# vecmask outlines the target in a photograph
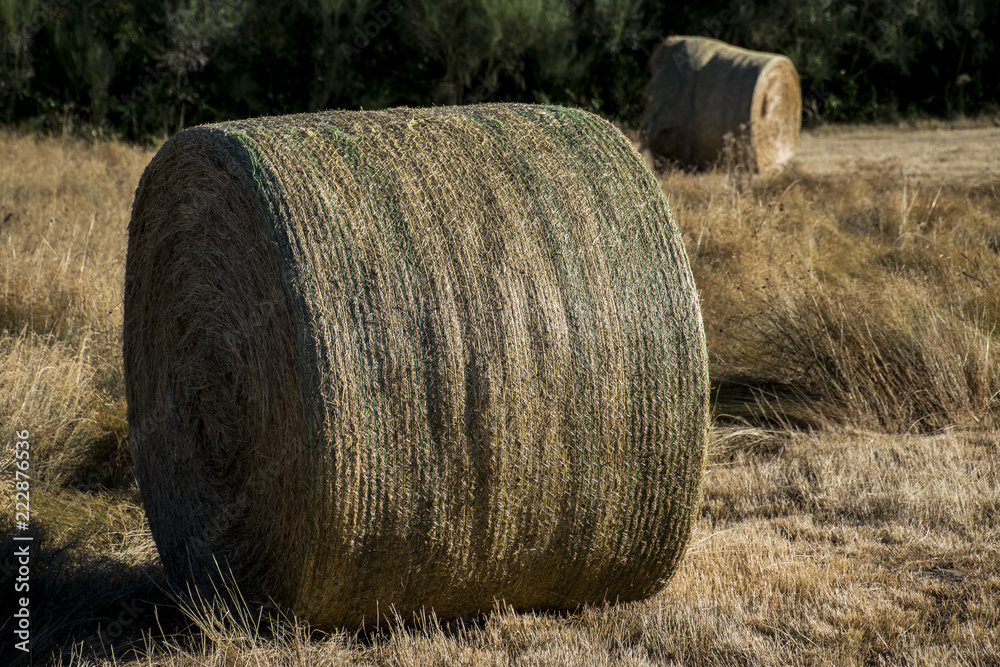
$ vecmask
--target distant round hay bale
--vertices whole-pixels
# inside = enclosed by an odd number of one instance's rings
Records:
[[[647,106],[639,133],[641,148],[650,152],[653,157],[677,162],[685,166],[706,168],[717,164],[725,148],[727,134],[748,147],[751,166],[762,173],[781,169],[794,157],[800,128],[801,112],[801,93],[798,75],[791,61],[785,56],[742,49],[711,38],[675,36],[667,39],[657,48],[650,60],[651,78],[647,88]]]
[[[620,132],[592,114],[558,107],[489,105],[469,107],[321,113],[231,122],[188,129],[167,141],[148,166],[137,189],[129,231],[124,303],[124,363],[131,439],[140,491],[166,573],[177,586],[217,584],[217,566],[248,600],[272,601],[319,627],[363,627],[433,609],[440,618],[474,615],[492,609],[498,599],[518,609],[564,608],[647,597],[662,587],[679,563],[689,536],[703,470],[707,421],[707,366],[699,304],[681,237],[654,178]]]

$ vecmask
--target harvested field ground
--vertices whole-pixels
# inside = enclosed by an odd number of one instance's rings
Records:
[[[794,164],[803,172],[819,176],[826,176],[847,173],[861,165],[876,165],[885,169],[897,169],[906,177],[934,182],[970,183],[974,182],[995,183],[1000,179],[1000,127],[991,128],[929,129],[910,130],[866,128],[840,128],[802,132]]]
[[[734,162],[706,174],[666,173],[661,180],[683,232],[703,302],[713,378],[713,444],[694,538],[679,572],[661,593],[642,603],[586,609],[574,614],[518,614],[508,610],[446,626],[424,618],[372,637],[312,634],[294,621],[263,622],[254,609],[242,616],[168,594],[133,479],[121,376],[120,333],[125,234],[134,187],[152,152],[113,144],[91,144],[0,134],[0,355],[0,484],[0,665],[27,664],[26,656],[13,648],[15,552],[14,431],[31,431],[31,662],[35,665],[710,665],[1000,665],[1000,367],[995,346],[1000,310],[1000,137],[995,130],[835,128],[804,134],[797,163],[786,173],[761,179]]]

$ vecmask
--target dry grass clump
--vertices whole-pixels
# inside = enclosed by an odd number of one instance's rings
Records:
[[[808,400],[815,422],[829,420],[900,432],[911,429],[925,432],[956,424],[996,423],[1000,385],[1000,365],[991,346],[992,332],[983,330],[991,325],[976,317],[970,318],[947,302],[948,298],[914,281],[891,275],[874,290],[859,285],[836,288],[814,287],[765,306],[740,356],[781,370],[772,374],[771,381],[794,387],[800,401]]]
[[[753,181],[727,179],[724,174],[665,175],[664,184],[684,232],[701,295],[718,397],[717,415],[818,426],[834,423],[903,432],[913,429],[928,431],[954,424],[993,425],[997,424],[1000,367],[992,341],[1000,305],[1000,264],[991,242],[1000,231],[1000,198],[990,186],[916,182],[884,165],[860,164],[856,175],[818,178],[801,171]]]
[[[7,370],[0,384],[0,413],[9,431],[28,429],[34,446],[34,474],[51,483],[86,488],[127,486],[132,482],[131,456],[126,443],[127,427],[124,402],[114,398],[107,377],[101,377],[101,372],[114,376],[114,369],[99,366],[103,360],[95,359],[87,338],[77,341],[60,341],[52,334],[42,336],[24,329],[20,336],[0,338],[0,361]]]
[[[33,444],[32,475],[54,482],[88,487],[128,485],[132,477],[130,452],[124,442],[126,427],[120,352],[121,302],[125,235],[133,186],[151,154],[109,143],[91,145],[32,138],[4,132],[0,136],[0,242],[4,256],[0,292],[0,357],[0,432],[29,429]],[[3,448],[0,463],[5,465],[12,450]]]
[[[478,615],[500,599],[518,609],[575,608],[587,603],[644,598],[663,587],[682,556],[698,496],[707,426],[708,377],[700,313],[687,259],[657,182],[618,129],[589,113],[557,107],[488,105],[473,107],[345,112],[258,119],[195,128],[168,140],[146,170],[135,196],[125,280],[124,361],[130,430],[139,486],[164,566],[175,585],[206,584],[220,566],[250,601],[272,600],[322,628],[375,626],[392,610],[405,618],[433,609],[441,619]]]
[[[722,159],[728,143],[736,142],[746,153],[747,162],[754,170],[763,173],[779,170],[788,164],[794,156],[801,122],[801,92],[796,68],[786,56],[743,49],[709,38],[672,35],[658,47],[650,59],[651,78],[646,90],[647,106],[639,133],[641,144],[657,160],[704,168],[714,167]]]
[[[771,451],[732,451],[710,463],[702,517],[716,532],[705,549],[694,548],[682,571],[694,574],[680,587],[668,589],[667,601],[700,600],[735,631],[765,644],[749,664],[803,663],[854,664],[877,661],[886,664],[990,664],[998,656],[997,607],[989,602],[1000,590],[996,519],[1000,474],[995,433],[950,433],[929,437],[886,436],[870,433],[812,436],[778,434]],[[736,617],[728,613],[739,604]]]

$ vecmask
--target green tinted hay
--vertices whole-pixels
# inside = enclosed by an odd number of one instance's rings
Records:
[[[657,48],[650,60],[652,76],[647,89],[647,106],[639,134],[642,148],[658,158],[674,161],[686,166],[711,167],[720,160],[727,145],[727,134],[736,142],[744,142],[750,153],[752,168],[762,172],[780,170],[794,157],[800,128],[801,93],[798,75],[792,62],[785,56],[742,49],[711,38],[675,36],[667,39]]]
[[[644,598],[660,589],[677,567],[689,536],[702,476],[707,422],[707,366],[699,304],[682,241],[656,181],[618,130],[590,113],[555,107],[488,105],[470,107],[327,113],[256,119],[187,129],[164,144],[139,182],[130,226],[125,291],[124,355],[130,428],[140,489],[165,570],[176,584],[209,582],[218,562],[249,600],[273,600],[319,627],[356,627],[433,608],[441,619],[492,610],[497,598],[518,609],[574,608],[586,603]]]

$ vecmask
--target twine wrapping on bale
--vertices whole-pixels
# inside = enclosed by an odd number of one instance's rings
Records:
[[[752,167],[762,173],[782,169],[794,156],[799,134],[801,115],[801,93],[798,75],[791,61],[785,56],[742,49],[711,38],[676,36],[667,39],[657,48],[650,60],[651,78],[647,88],[647,106],[639,134],[641,148],[650,152],[653,157],[679,163],[683,166],[705,168],[715,165],[723,154],[729,134],[735,141],[746,143]]]
[[[681,237],[654,178],[619,130],[589,113],[556,107],[486,105],[469,107],[320,113],[222,123],[185,130],[166,142],[146,169],[137,190],[129,232],[125,285],[124,360],[130,429],[140,490],[165,571],[176,586],[217,584],[214,572],[224,572],[248,600],[275,602],[318,627],[363,627],[433,609],[441,619],[492,610],[498,599],[518,609],[562,608],[647,597],[661,588],[679,563],[690,533],[703,471],[707,422],[707,366],[699,304]]]

